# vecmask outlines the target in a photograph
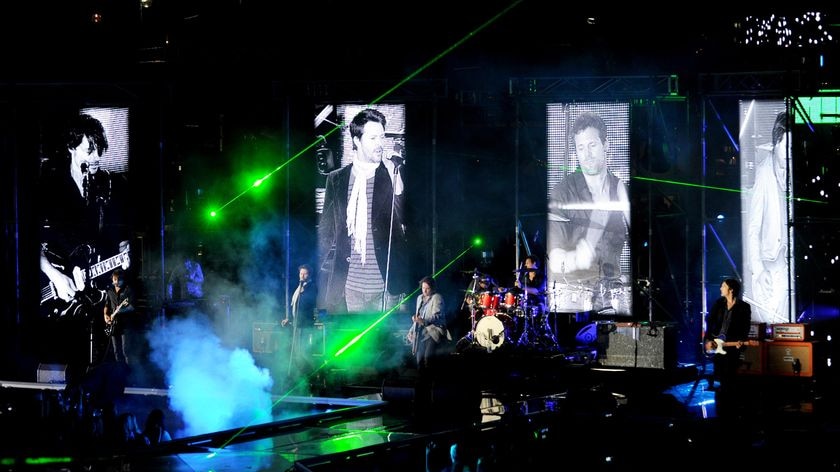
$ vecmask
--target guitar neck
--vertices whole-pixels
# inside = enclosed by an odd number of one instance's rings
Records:
[[[127,250],[112,257],[100,262],[91,265],[89,269],[89,279],[93,279],[98,277],[101,275],[111,271],[118,267],[123,265],[129,258]]]

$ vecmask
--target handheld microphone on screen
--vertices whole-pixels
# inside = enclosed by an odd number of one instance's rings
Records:
[[[82,185],[83,197],[86,203],[89,204],[89,182],[88,163],[84,162],[80,164],[80,169],[83,175],[82,180]]]
[[[398,169],[405,165],[405,159],[403,155],[403,151],[404,149],[402,143],[395,143],[393,148],[393,152],[389,159],[394,165],[395,169],[395,173],[398,173]]]

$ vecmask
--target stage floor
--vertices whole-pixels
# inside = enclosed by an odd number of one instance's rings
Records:
[[[607,470],[692,464],[711,449],[719,455],[736,454],[735,464],[746,465],[806,464],[829,468],[839,463],[840,454],[821,445],[837,440],[840,422],[835,411],[833,388],[823,387],[813,379],[754,377],[748,379],[756,397],[739,416],[725,421],[716,414],[715,392],[710,389],[708,365],[679,365],[666,369],[604,367],[586,356],[584,351],[556,352],[494,352],[468,351],[447,355],[428,376],[407,368],[361,384],[329,384],[323,396],[272,395],[271,419],[198,435],[177,437],[160,447],[126,451],[95,447],[72,449],[53,441],[53,448],[39,446],[39,440],[50,435],[48,429],[59,427],[49,409],[49,399],[62,391],[63,385],[0,381],[6,411],[2,430],[16,432],[4,444],[3,463],[11,470],[31,465],[42,470],[300,471],[425,470],[427,447],[433,456],[446,451],[451,443],[459,443],[471,460],[495,461],[504,469],[536,469],[545,464],[591,464],[588,469]],[[172,408],[166,388],[129,387],[119,398],[117,410],[147,411],[152,408],[164,409],[170,431],[183,431],[181,414]]]

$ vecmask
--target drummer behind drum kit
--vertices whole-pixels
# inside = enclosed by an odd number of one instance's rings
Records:
[[[515,345],[521,347],[535,347],[553,349],[559,347],[556,338],[550,329],[544,303],[537,304],[529,303],[524,291],[517,287],[508,288],[498,287],[492,277],[481,274],[476,270],[464,301],[469,306],[472,330],[463,338],[472,344],[476,344],[490,353],[503,346]],[[530,269],[521,269],[514,272],[522,272]]]

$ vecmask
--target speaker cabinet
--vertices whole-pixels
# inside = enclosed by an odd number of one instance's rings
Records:
[[[741,363],[737,370],[737,374],[750,375],[764,375],[766,368],[766,342],[761,342],[756,346],[748,346],[740,353]]]
[[[814,343],[805,341],[773,341],[767,343],[766,371],[770,375],[812,377],[814,373]]]
[[[66,376],[67,366],[64,364],[46,364],[42,363],[38,365],[37,374],[37,383],[66,383],[67,379]]]
[[[601,358],[601,364],[605,366],[620,367],[632,367],[656,369],[664,369],[676,366],[676,339],[673,333],[673,328],[668,325],[654,325],[625,322],[608,323],[598,324],[600,349],[603,354]]]
[[[659,369],[665,369],[676,367],[676,337],[673,332],[674,328],[665,325],[661,326],[656,326],[640,325],[637,341],[636,363],[636,367],[640,368]]]
[[[605,366],[616,367],[635,367],[636,363],[636,339],[638,335],[638,327],[633,323],[598,323],[599,339],[599,343],[604,354],[600,364]]]
[[[252,351],[255,353],[263,353],[268,354],[273,353],[278,350],[279,344],[279,338],[280,328],[279,323],[261,323],[253,322],[252,341]]]

